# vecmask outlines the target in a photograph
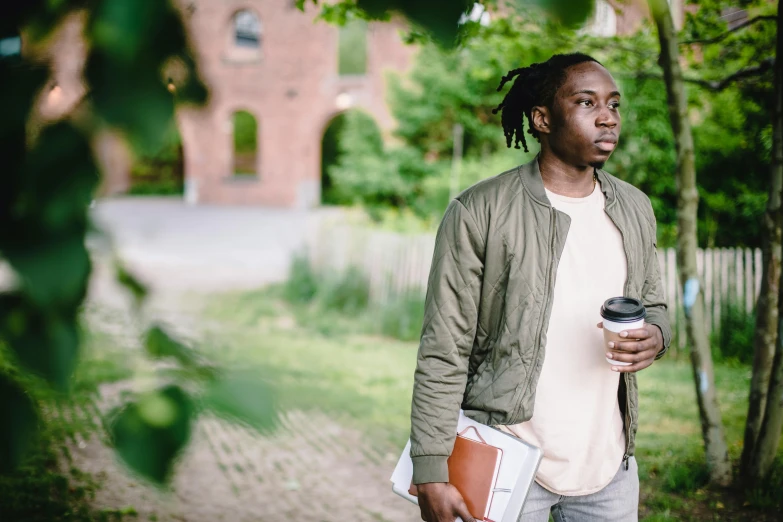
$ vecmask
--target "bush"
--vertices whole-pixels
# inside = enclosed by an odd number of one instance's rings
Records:
[[[378,319],[377,324],[381,334],[405,341],[417,341],[420,336],[424,313],[425,297],[418,291],[408,291],[378,308],[376,312]]]
[[[289,277],[284,286],[283,290],[284,296],[289,302],[296,303],[309,303],[314,299],[318,291],[318,281],[306,255],[301,254],[294,257],[289,274]]]
[[[369,304],[370,290],[369,281],[364,273],[356,267],[350,267],[344,274],[325,283],[323,288],[319,293],[321,307],[327,310],[332,310],[347,314],[356,314],[365,310]]]
[[[755,327],[755,313],[745,311],[744,307],[736,303],[729,302],[727,306],[722,307],[720,318],[720,332],[713,335],[711,340],[713,355],[713,359],[721,361],[735,361],[745,364],[751,364],[754,356],[753,342]]]

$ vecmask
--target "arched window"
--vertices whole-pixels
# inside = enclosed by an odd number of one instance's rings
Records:
[[[233,143],[234,147],[233,172],[234,176],[258,176],[258,127],[256,119],[252,114],[246,111],[241,110],[234,113],[232,118],[233,130]]]
[[[583,29],[589,34],[596,36],[610,37],[617,35],[617,16],[613,7],[605,0],[596,0],[593,14]]]
[[[367,21],[356,19],[347,22],[344,26],[339,29],[338,48],[338,71],[339,75],[359,75],[366,74],[367,64]]]
[[[236,13],[233,20],[234,34],[234,42],[236,46],[243,47],[258,48],[261,44],[261,23],[258,17],[253,11],[247,10],[241,10]]]

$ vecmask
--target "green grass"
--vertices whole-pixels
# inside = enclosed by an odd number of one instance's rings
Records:
[[[283,304],[282,309],[257,321],[249,319],[247,310],[232,309],[224,319],[237,318],[239,323],[253,324],[244,328],[235,323],[229,336],[225,331],[215,332],[211,346],[215,349],[214,356],[224,364],[256,368],[258,375],[271,383],[278,398],[280,409],[316,409],[352,419],[392,448],[406,441],[409,425],[409,411],[416,356],[416,345],[383,337],[352,334],[342,335],[335,333],[339,325],[331,329],[325,327],[330,321],[313,321],[308,328],[279,327],[280,319],[286,317]],[[243,301],[242,297],[230,299],[235,306]],[[270,313],[272,307],[261,307],[264,313]],[[217,319],[216,311],[212,310],[209,317]]]
[[[253,364],[270,381],[280,400],[279,408],[316,409],[339,416],[370,435],[384,451],[397,452],[408,437],[410,404],[417,348],[416,341],[405,342],[378,335],[366,335],[366,329],[357,325],[362,319],[324,310],[313,304],[290,304],[281,299],[279,289],[249,294],[225,295],[213,300],[208,316],[225,326],[214,336],[221,341],[217,352],[235,364]],[[747,499],[734,491],[722,492],[705,488],[706,470],[691,368],[687,361],[662,360],[640,373],[640,421],[636,453],[640,468],[643,520],[774,520],[783,492],[783,479],[777,478],[763,491],[754,492]],[[716,366],[715,377],[731,458],[736,462],[741,452],[750,374],[749,367],[734,364]]]

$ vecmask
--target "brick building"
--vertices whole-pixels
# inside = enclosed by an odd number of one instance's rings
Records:
[[[321,145],[325,130],[336,115],[355,107],[370,115],[387,136],[395,125],[386,103],[386,72],[403,72],[410,67],[416,50],[401,41],[402,22],[370,23],[352,33],[316,19],[320,9],[308,2],[305,14],[295,8],[295,0],[179,0],[192,43],[198,57],[201,73],[212,93],[206,107],[180,109],[177,116],[183,147],[185,199],[191,203],[268,205],[303,208],[321,204]],[[61,114],[84,93],[78,75],[84,60],[84,47],[79,35],[83,20],[75,16],[60,32],[52,61],[57,100],[45,100],[42,107],[49,117]],[[585,29],[594,34],[608,36],[630,34],[649,16],[646,0],[597,0],[595,13]],[[105,172],[102,194],[118,194],[128,190],[130,158],[119,137],[107,132],[95,146]],[[361,58],[359,64],[341,64],[341,46],[347,46]],[[682,26],[684,0],[670,0],[676,26]],[[240,130],[251,135],[251,148],[245,151],[236,139]]]
[[[371,23],[355,32],[351,45],[366,45],[365,50],[353,50],[366,59],[350,74],[340,73],[340,39],[350,37],[343,29],[315,20],[319,9],[309,3],[304,15],[289,0],[190,0],[184,5],[191,41],[198,55],[202,75],[212,91],[210,101],[205,108],[181,110],[178,115],[185,165],[185,198],[192,202],[310,207],[320,203],[321,169],[321,143],[325,129],[334,117],[349,108],[360,108],[373,117],[382,131],[390,131],[394,124],[386,104],[385,72],[390,71],[404,72],[409,66],[415,49],[402,43],[399,24]],[[233,134],[236,111],[252,116],[256,133],[255,152],[245,153],[244,165],[253,175],[236,175],[239,157]]]

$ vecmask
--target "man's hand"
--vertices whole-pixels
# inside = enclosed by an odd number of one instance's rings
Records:
[[[659,352],[663,349],[663,336],[659,327],[645,323],[642,328],[623,331],[619,333],[620,337],[629,339],[628,341],[608,342],[606,357],[615,361],[633,363],[628,366],[612,366],[612,371],[625,372],[636,372],[650,366]],[[598,323],[598,328],[603,328],[603,323]]]
[[[469,512],[463,498],[457,489],[452,485],[448,483],[426,483],[417,485],[418,498],[421,515],[422,520],[426,522],[454,522],[458,516],[465,522],[476,522]]]

